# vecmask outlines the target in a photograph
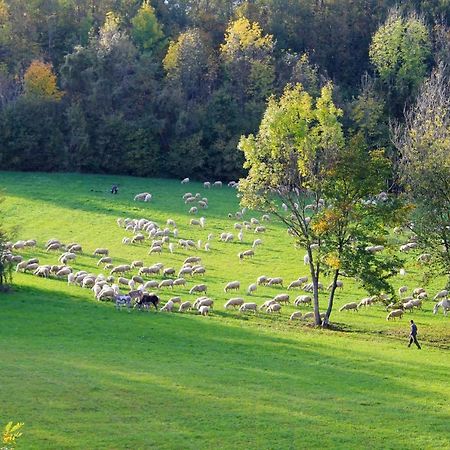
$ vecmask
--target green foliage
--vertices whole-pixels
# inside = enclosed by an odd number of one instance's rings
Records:
[[[155,10],[150,3],[150,0],[144,0],[137,13],[132,20],[132,37],[138,48],[144,51],[154,51],[160,49],[163,44],[164,38],[164,34],[155,14]]]
[[[431,48],[430,34],[423,20],[412,13],[404,18],[398,10],[392,10],[386,21],[377,31],[374,35],[370,46],[369,53],[372,62],[375,66],[382,80],[389,88],[394,90],[403,102],[415,93],[425,77],[428,70]]]
[[[372,291],[392,291],[386,280],[396,274],[401,264],[397,258],[376,257],[365,249],[370,245],[385,243],[389,227],[398,215],[399,203],[393,199],[374,200],[383,188],[386,180],[391,175],[391,165],[381,149],[368,152],[363,140],[359,137],[345,143],[340,120],[343,112],[333,104],[331,84],[322,88],[320,97],[315,100],[299,85],[288,86],[280,99],[271,98],[257,135],[242,137],[239,146],[245,155],[245,167],[249,169],[248,177],[241,181],[239,189],[242,194],[242,204],[275,214],[286,224],[299,245],[305,246],[307,250],[311,275],[314,285],[316,324],[320,324],[317,287],[321,271],[334,272],[334,283],[340,274],[360,280],[366,288]],[[335,283],[330,296],[325,321],[327,325],[332,309],[336,285]],[[286,214],[281,213],[278,206],[282,201],[285,206]],[[320,250],[313,252],[313,245],[318,246]],[[312,211],[308,216],[306,210]]]

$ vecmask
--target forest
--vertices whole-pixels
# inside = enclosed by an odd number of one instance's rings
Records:
[[[446,1],[403,1],[400,8],[393,0],[262,0],[242,1],[210,0],[0,0],[0,168],[4,170],[107,173],[143,176],[186,177],[201,180],[219,177],[225,181],[243,176],[244,154],[237,148],[241,136],[256,133],[270,97],[281,95],[287,85],[299,83],[314,98],[319,96],[321,87],[333,83],[333,101],[344,111],[343,125],[345,136],[359,138],[368,150],[382,148],[395,160],[397,151],[391,136],[392,128],[406,122],[405,113],[414,103],[423,82],[440,63],[450,60],[449,28],[450,4]]]

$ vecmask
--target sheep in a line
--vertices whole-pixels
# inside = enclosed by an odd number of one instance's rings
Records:
[[[301,288],[301,287],[308,279],[308,277],[304,276],[306,277],[301,277],[298,279],[293,281],[289,284],[287,288],[288,290],[296,288]]]

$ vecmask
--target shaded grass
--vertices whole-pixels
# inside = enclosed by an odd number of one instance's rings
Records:
[[[308,273],[300,262],[303,253],[294,249],[283,228],[272,222],[254,259],[240,264],[235,254],[250,246],[254,236],[246,232],[245,244],[212,242],[212,253],[199,252],[208,271],[204,278],[217,309],[210,317],[159,313],[117,312],[111,305],[93,301],[90,291],[67,285],[64,281],[39,279],[30,275],[17,275],[15,293],[0,296],[1,329],[0,398],[4,420],[25,421],[23,448],[357,448],[449,448],[448,419],[450,415],[448,373],[448,319],[431,314],[432,301],[426,304],[423,311],[414,313],[425,349],[421,352],[404,347],[408,329],[406,321],[387,322],[381,305],[356,313],[335,311],[332,319],[349,332],[318,330],[286,321],[293,307],[285,307],[280,317],[242,315],[220,308],[228,297],[223,292],[224,283],[238,278],[245,287],[259,275],[282,276],[288,281]],[[170,216],[177,221],[181,236],[204,240],[208,232],[232,231],[234,220],[228,220],[225,215],[237,209],[235,191],[229,189],[205,191],[198,185],[187,185],[190,191],[199,191],[210,199],[210,208],[203,212],[208,221],[206,230],[191,230],[181,194],[187,190],[176,181],[94,176],[0,173],[0,186],[6,186],[8,195],[4,210],[8,227],[18,226],[17,238],[38,238],[39,248],[25,251],[24,256],[38,255],[43,263],[54,263],[58,256],[43,252],[42,243],[51,237],[80,242],[86,250],[73,267],[98,272],[91,250],[98,246],[108,246],[116,263],[144,259],[147,264],[161,260],[167,266],[178,267],[189,252],[147,256],[146,246],[121,246],[120,242],[125,232],[115,225],[116,217],[147,217],[162,223]],[[406,277],[395,280],[396,287],[405,284],[413,288],[420,284],[420,270],[410,257]],[[345,280],[345,289],[338,293],[337,306],[365,295],[355,284]],[[132,203],[133,194],[145,190],[154,193],[154,204]],[[285,290],[265,287],[252,297],[259,303]],[[189,298],[186,292],[195,281],[189,281],[189,287],[162,294],[164,301],[174,294]],[[118,197],[111,196],[106,189],[115,181],[122,186]],[[430,292],[441,287],[441,279],[432,282]],[[324,308],[326,295],[320,297]]]

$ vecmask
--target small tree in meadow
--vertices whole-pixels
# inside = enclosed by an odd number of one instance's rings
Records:
[[[327,326],[330,318],[338,279],[343,276],[355,278],[370,292],[391,291],[388,278],[397,273],[400,263],[396,258],[367,250],[368,246],[386,244],[387,226],[393,222],[394,214],[399,212],[397,201],[386,194],[379,195],[390,172],[390,165],[382,150],[368,152],[358,136],[346,143],[340,121],[343,112],[335,106],[332,100],[332,84],[327,84],[321,91],[321,95],[315,100],[298,84],[294,86],[288,85],[280,99],[270,98],[257,135],[242,137],[238,147],[245,153],[245,168],[249,169],[248,177],[240,182],[242,205],[274,214],[288,227],[289,234],[293,236],[298,244],[306,248],[309,267],[313,288],[315,324]],[[323,273],[332,273],[333,280],[323,323],[319,311],[319,282]]]

